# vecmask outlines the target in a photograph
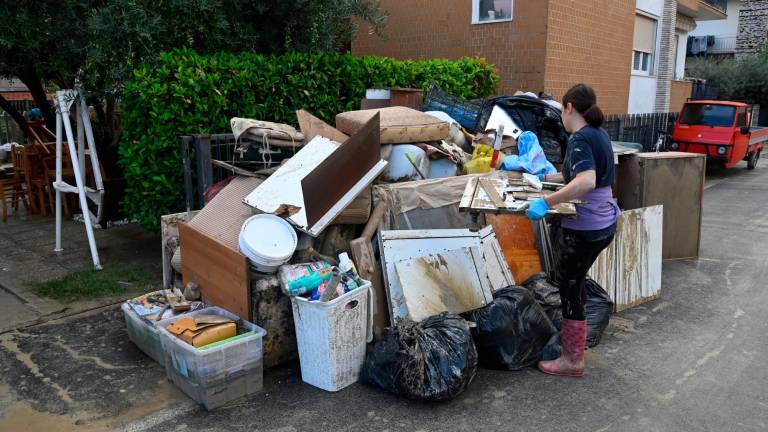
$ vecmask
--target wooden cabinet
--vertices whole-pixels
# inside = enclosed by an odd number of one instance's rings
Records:
[[[664,153],[641,153],[622,158],[617,169],[617,193],[620,206],[625,210],[629,210],[663,204],[663,259],[697,258],[699,253],[702,213],[703,192],[705,177],[706,155],[677,152]]]

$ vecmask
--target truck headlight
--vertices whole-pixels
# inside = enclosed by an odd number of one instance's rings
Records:
[[[718,147],[717,151],[719,155],[725,155],[727,152],[727,147],[723,146],[719,146],[721,147]]]
[[[670,147],[671,150],[678,150],[679,146],[680,145],[676,142],[671,142]]]

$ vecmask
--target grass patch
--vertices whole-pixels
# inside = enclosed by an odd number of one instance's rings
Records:
[[[80,300],[86,300],[109,296],[115,296],[127,293],[145,291],[151,282],[151,276],[149,272],[121,265],[113,265],[98,271],[91,269],[75,272],[60,278],[41,282],[35,282],[31,284],[34,291],[39,295],[67,303]]]

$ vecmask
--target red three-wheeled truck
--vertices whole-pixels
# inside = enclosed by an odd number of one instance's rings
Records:
[[[670,150],[703,154],[707,155],[709,162],[723,165],[729,169],[745,159],[748,169],[755,169],[763,148],[768,142],[768,127],[751,127],[753,111],[750,104],[739,102],[707,100],[693,100],[685,103],[674,128]]]

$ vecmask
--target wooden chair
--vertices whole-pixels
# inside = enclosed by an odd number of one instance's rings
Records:
[[[11,158],[13,166],[13,174],[9,177],[4,179],[0,179],[0,204],[2,207],[2,219],[3,223],[7,223],[8,209],[9,200],[15,213],[18,213],[20,200],[24,205],[25,209],[29,209],[26,185],[26,180],[23,175],[24,170],[23,163],[24,158],[23,153],[23,147],[13,147],[11,151]]]

